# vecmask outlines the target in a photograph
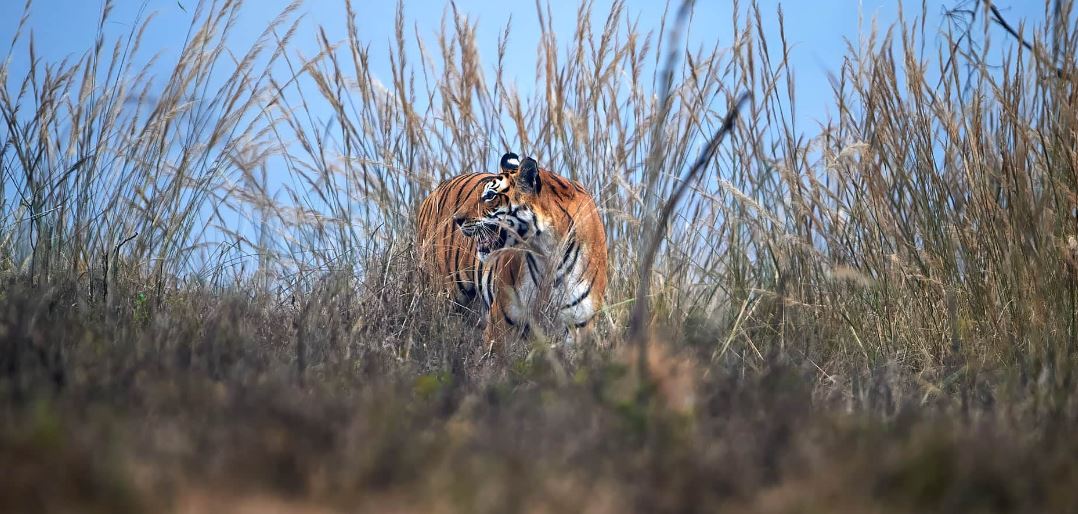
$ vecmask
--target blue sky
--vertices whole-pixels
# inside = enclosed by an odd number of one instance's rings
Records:
[[[761,0],[760,5],[767,33],[777,36],[778,24],[777,7],[782,4],[787,35],[793,47],[792,64],[797,79],[798,115],[802,130],[813,130],[813,121],[826,117],[830,96],[827,74],[838,69],[847,40],[856,41],[863,21],[865,31],[874,18],[881,27],[896,21],[901,2],[880,0],[816,2]],[[527,94],[534,72],[538,34],[534,27],[536,3],[529,1],[466,0],[458,2],[457,9],[478,23],[480,51],[492,66],[498,34],[511,17],[513,30],[507,50],[508,75],[516,80],[519,92]],[[47,62],[75,56],[92,47],[102,2],[95,0],[34,0],[29,27],[34,33],[37,53]],[[157,13],[143,45],[152,52],[163,52],[162,61],[167,63],[179,51],[197,4],[196,0],[121,0],[116,4],[108,30],[118,35],[129,30],[142,9]],[[355,0],[360,39],[370,44],[375,76],[388,76],[385,48],[392,44],[395,1]],[[302,30],[295,40],[295,50],[306,55],[315,54],[315,27],[324,26],[331,40],[342,40],[346,37],[343,0],[310,0],[300,8],[305,15]],[[690,44],[710,45],[730,40],[733,1],[697,1],[693,29],[687,36]],[[233,41],[237,49],[247,48],[265,26],[288,2],[284,0],[259,0],[248,3]],[[403,7],[407,24],[431,44],[450,3],[437,1],[408,1]],[[996,4],[1012,22],[1042,23],[1044,18],[1042,2],[1013,0]],[[577,0],[558,0],[550,2],[555,32],[568,40],[576,22]],[[642,29],[657,28],[665,6],[663,1],[633,0],[626,3],[630,17],[639,18]],[[8,46],[24,2],[15,0],[0,1],[0,45]],[[943,29],[942,9],[960,4],[961,0],[928,3],[927,32]],[[593,9],[593,23],[600,24],[612,0],[596,0]],[[909,17],[920,12],[921,2],[902,3]],[[27,63],[12,62],[13,76],[20,76]],[[16,58],[27,54],[15,51]]]

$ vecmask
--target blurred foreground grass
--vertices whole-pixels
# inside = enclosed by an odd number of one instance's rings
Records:
[[[929,38],[915,13],[887,31],[863,33],[833,77],[836,116],[807,137],[791,125],[796,90],[785,40],[765,41],[755,6],[738,6],[729,20],[734,39],[708,50],[680,47],[675,33],[630,23],[621,3],[594,24],[584,3],[578,29],[561,48],[541,17],[536,96],[523,98],[501,78],[502,50],[480,56],[471,20],[449,15],[432,54],[407,58],[405,20],[398,20],[390,84],[368,72],[369,48],[354,29],[340,46],[321,39],[322,53],[302,61],[289,51],[297,10],[284,12],[246,54],[225,45],[243,2],[202,3],[193,12],[192,36],[162,82],[138,51],[141,27],[69,61],[33,64],[24,78],[1,67],[0,397],[0,512],[693,512],[1078,512],[1078,159],[1074,29],[1069,2],[1052,2],[1058,22],[994,43],[987,13],[959,32]],[[439,179],[491,166],[506,149],[522,150],[596,192],[611,245],[609,304],[595,332],[569,352],[521,342],[499,359],[479,361],[474,317],[451,310],[416,278],[411,245],[414,207]],[[677,188],[689,188],[651,272],[651,328],[645,372],[625,334],[641,252],[658,207]],[[754,93],[728,141],[696,180],[677,180],[742,90]]]

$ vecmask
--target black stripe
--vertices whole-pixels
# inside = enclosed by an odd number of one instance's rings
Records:
[[[456,179],[450,182],[450,190],[445,193],[446,200],[451,193],[456,193],[456,197],[454,195],[452,203],[455,211],[457,206],[461,205],[460,204],[461,193],[467,185],[468,181],[473,179],[477,176],[472,173],[472,175],[467,175],[458,177],[459,181]],[[438,211],[442,211],[440,207]]]
[[[435,191],[438,193],[437,206],[435,210],[440,213],[442,210],[450,192],[450,190]]]
[[[420,211],[419,211],[417,219],[418,225],[422,226],[427,215],[426,214],[432,204],[428,201],[424,201],[421,205]]]
[[[559,186],[564,189],[569,189],[569,184],[565,179],[558,175],[552,173],[551,176],[557,184]]]
[[[485,180],[480,180],[473,184],[473,185],[466,195],[462,195],[466,198],[471,197],[479,186],[485,184]],[[458,202],[459,204],[460,197],[458,197]]]
[[[538,225],[537,221],[537,217],[533,211],[532,216],[532,226],[534,227],[535,233],[537,236],[541,234],[542,234],[542,232]]]
[[[574,237],[570,242],[569,246],[567,246],[565,253],[561,262],[558,268],[559,270],[563,269],[570,256],[574,249],[577,250],[577,254],[579,252],[579,248],[577,242]],[[575,265],[576,260],[575,256],[573,261]]]
[[[527,252],[526,256],[526,260],[531,278],[534,284],[539,284],[539,280],[537,275],[539,275],[538,266],[532,254]]]
[[[589,295],[594,283],[594,276],[592,280],[589,284],[588,287],[584,293],[578,298],[569,304],[562,307],[561,310],[567,309],[573,307],[577,305],[586,299]]]
[[[439,242],[442,245],[449,244],[454,226],[451,220],[442,220],[441,226],[442,230],[442,237]]]
[[[556,204],[559,209],[570,223],[572,222],[572,217],[568,211],[560,204]]]
[[[454,279],[453,281],[458,291],[461,295],[467,295],[467,291],[462,281],[456,280]]]
[[[494,265],[490,265],[485,276],[484,284],[482,284],[485,299],[486,299],[488,307],[492,305],[494,300],[493,281],[492,277],[495,267]]]
[[[477,259],[475,261],[475,266],[469,269],[471,277],[470,276],[473,290],[474,290],[473,295],[481,293],[482,283],[483,263]]]
[[[566,197],[563,193],[562,189],[558,187],[551,187],[551,190],[556,197],[563,200],[567,198]]]
[[[518,229],[519,225],[519,220],[517,213],[521,207],[514,207],[510,205],[508,210],[504,212],[500,220],[498,213],[492,213],[492,217],[496,220],[500,228],[519,235],[520,233]]]
[[[460,293],[467,297],[472,297],[475,292],[473,287],[469,287],[465,285],[466,283],[462,280],[457,279],[455,275],[454,279],[454,283]]]
[[[499,305],[499,309],[501,314],[503,318],[508,324],[512,326],[516,326],[516,324],[508,315],[503,305]]]
[[[438,269],[440,273],[451,275],[456,279],[456,270],[454,264],[451,260],[452,256],[447,245],[451,244],[451,234],[448,228],[443,231],[442,237],[438,239],[438,247],[440,251],[438,253]]]
[[[584,321],[572,324],[573,329],[574,328],[581,328],[589,324],[594,318],[594,314],[593,316]]]
[[[454,244],[450,258],[450,263],[455,271],[460,269],[460,256],[461,244]]]
[[[457,183],[467,179],[473,175],[463,175],[455,178],[444,184],[444,189],[440,185],[438,189],[442,190],[440,198],[437,205],[437,212],[441,212],[445,204]]]
[[[513,226],[512,231],[516,234],[518,238],[523,240],[527,234],[527,227],[529,226],[517,217],[512,218],[513,222]]]
[[[569,256],[567,251],[566,258],[563,258],[562,264],[559,266],[557,275],[554,283],[555,287],[559,286],[565,278],[574,268],[579,258],[580,250],[580,245],[575,244],[575,250],[572,255],[572,262],[566,267],[566,259]]]

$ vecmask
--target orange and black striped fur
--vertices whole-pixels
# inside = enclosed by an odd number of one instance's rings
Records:
[[[438,279],[460,304],[467,305],[479,296],[483,310],[489,313],[484,339],[489,343],[501,342],[508,335],[525,333],[536,320],[550,320],[567,329],[586,326],[601,307],[607,279],[607,250],[603,226],[594,200],[578,183],[538,167],[535,159],[525,158],[522,163],[516,154],[508,153],[502,157],[500,174],[476,173],[458,176],[439,185],[421,205],[417,225],[417,243],[423,268]]]

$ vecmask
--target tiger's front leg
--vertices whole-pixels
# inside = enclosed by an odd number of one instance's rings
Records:
[[[496,301],[490,306],[482,337],[482,343],[486,347],[486,351],[481,360],[485,360],[496,355],[504,355],[505,342],[512,332],[512,326],[503,318],[504,308],[500,302]]]
[[[483,335],[483,341],[488,347],[488,352],[500,353],[504,351],[507,342],[514,341],[527,336],[529,332],[529,324],[523,319],[515,319],[509,314],[519,309],[510,308],[508,300],[498,298],[490,307],[488,320]]]

